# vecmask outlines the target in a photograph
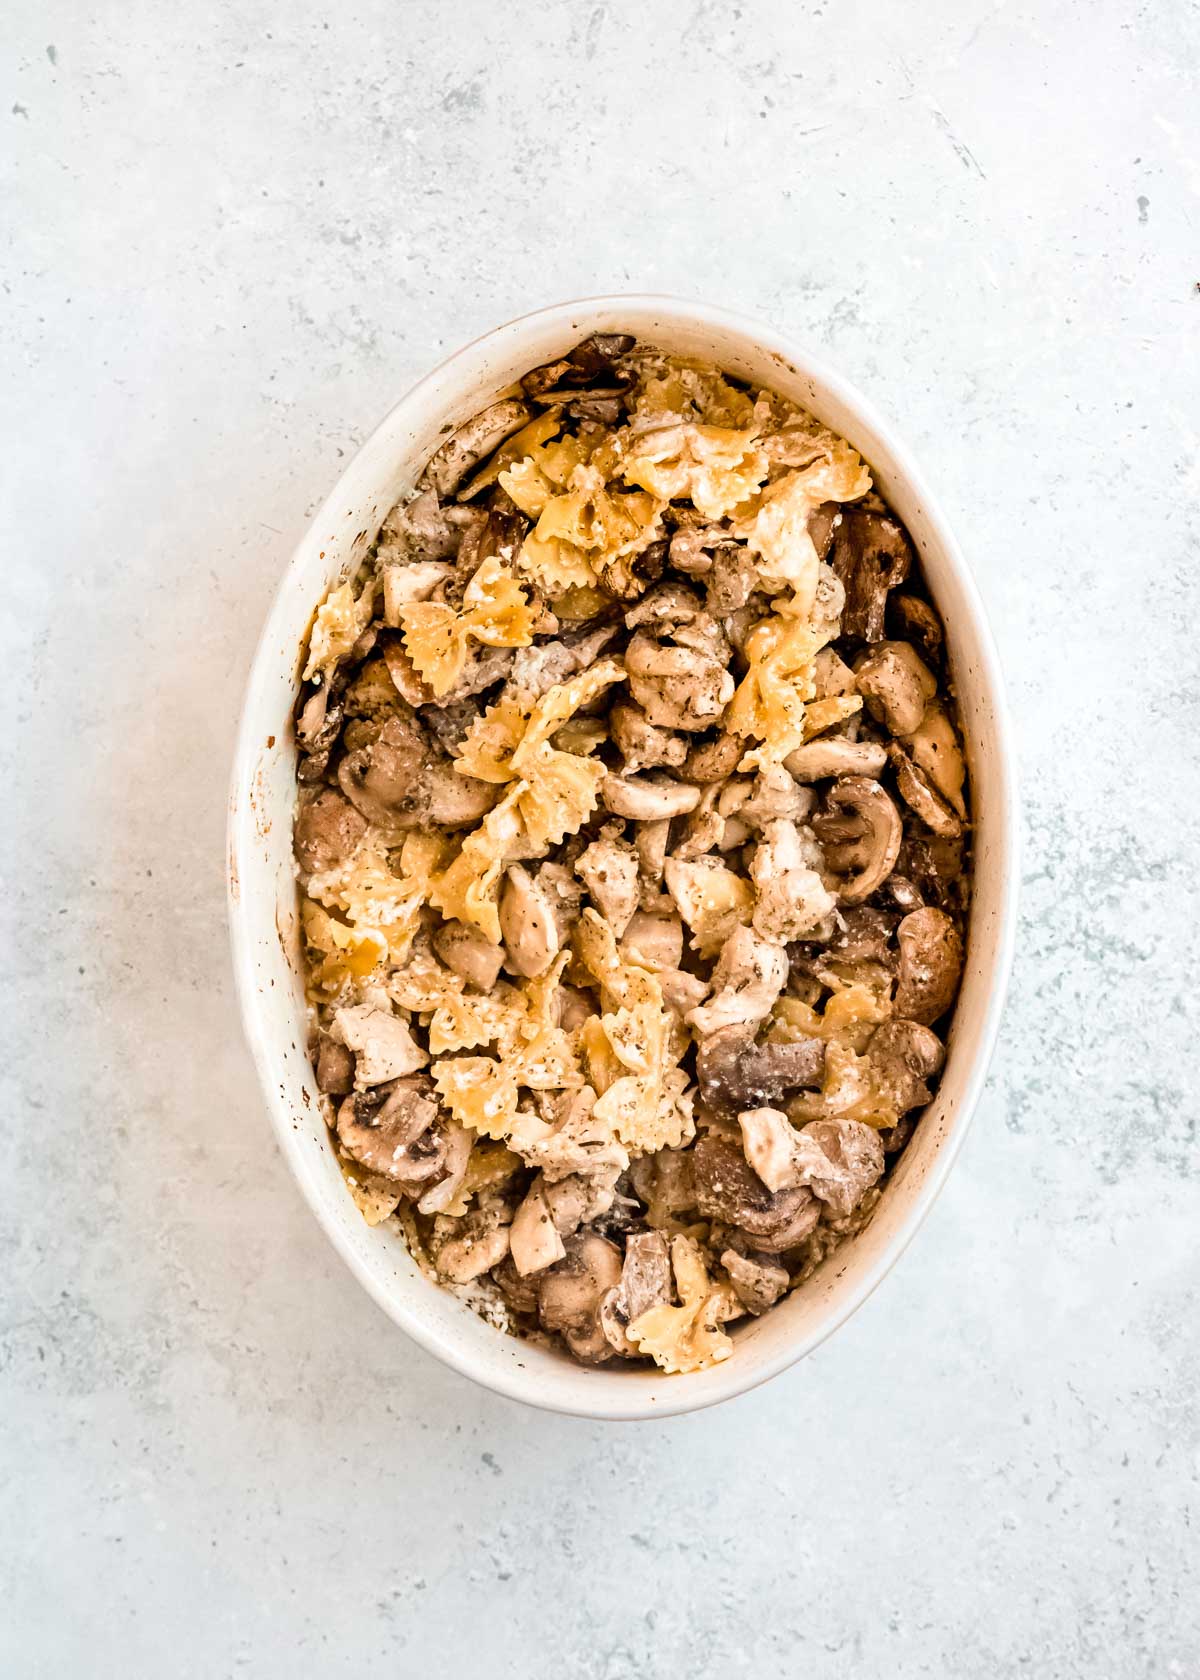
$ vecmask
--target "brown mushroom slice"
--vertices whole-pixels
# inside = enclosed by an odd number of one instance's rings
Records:
[[[897,930],[899,950],[898,976],[893,1005],[896,1017],[930,1026],[951,1007],[958,988],[964,960],[963,940],[955,922],[943,910],[927,907],[912,912],[903,918]]]
[[[883,640],[888,592],[906,580],[912,563],[911,545],[901,524],[889,514],[866,506],[844,507],[834,532],[830,562],[846,593],[841,626],[842,633],[872,643]]]
[[[856,661],[854,669],[858,691],[866,698],[871,715],[884,722],[891,735],[902,736],[917,730],[936,691],[936,680],[910,643],[882,640]]]
[[[355,1060],[353,1053],[346,1045],[332,1038],[326,1033],[320,1033],[315,1061],[315,1075],[318,1088],[322,1093],[332,1095],[344,1095],[351,1092],[354,1084]]]
[[[901,819],[892,800],[879,783],[865,776],[840,777],[826,795],[826,812],[811,825],[825,846],[826,863],[839,874],[848,871],[838,888],[838,901],[844,904],[859,904],[876,891],[895,866],[903,836]],[[858,838],[841,842],[834,838],[838,831],[830,825],[830,817],[852,819],[862,826]]]
[[[609,773],[600,785],[600,798],[605,807],[615,815],[639,821],[654,821],[676,817],[694,809],[699,802],[701,792],[698,788],[656,773],[631,776]]]
[[[760,1316],[777,1303],[787,1291],[790,1279],[786,1268],[765,1254],[742,1254],[731,1248],[721,1252],[720,1262],[728,1276],[737,1298],[751,1315]]]
[[[430,746],[416,720],[395,716],[388,718],[372,744],[348,754],[339,767],[338,782],[342,791],[368,821],[386,829],[403,830],[423,822],[427,795],[427,774],[431,759]]]
[[[736,1144],[711,1132],[698,1140],[692,1151],[697,1208],[703,1216],[731,1225],[749,1235],[755,1247],[767,1253],[780,1253],[794,1247],[810,1235],[820,1219],[821,1206],[808,1188],[800,1187],[772,1193],[757,1176]]]
[[[893,593],[889,598],[887,612],[902,637],[919,645],[927,662],[935,666],[941,665],[944,648],[944,631],[940,617],[930,603],[918,596],[907,593]]]
[[[882,744],[870,741],[853,741],[837,735],[815,739],[794,750],[784,761],[786,768],[798,782],[808,783],[833,777],[854,776],[876,777],[883,771],[887,761],[886,750]]]
[[[620,1282],[602,1297],[600,1305],[600,1326],[611,1347],[623,1358],[641,1358],[640,1351],[626,1334],[628,1326],[644,1312],[657,1305],[670,1303],[672,1295],[672,1273],[666,1237],[657,1230],[630,1234],[627,1240]]]
[[[501,790],[494,785],[457,772],[451,762],[431,766],[426,779],[425,806],[428,822],[434,826],[449,830],[477,825],[492,808]]]
[[[696,1057],[696,1075],[702,1103],[715,1115],[730,1115],[761,1106],[799,1088],[819,1086],[824,1072],[825,1041],[805,1036],[788,1043],[756,1043],[749,1029],[736,1025],[722,1028],[699,1040]]]
[[[338,867],[348,859],[366,832],[368,824],[362,814],[337,791],[326,788],[313,800],[301,804],[296,819],[294,833],[294,851],[301,870],[308,874],[321,874]]]
[[[506,870],[499,900],[500,929],[510,969],[525,978],[535,978],[546,971],[562,946],[551,898],[542,882],[520,864],[513,864]]]
[[[503,947],[492,944],[478,928],[456,921],[449,921],[438,927],[431,938],[434,948],[444,965],[483,992],[490,991],[497,981],[505,953]]]
[[[947,800],[941,795],[925,772],[918,768],[900,747],[893,743],[886,748],[895,772],[898,791],[905,802],[933,833],[943,838],[957,838],[962,832],[962,824]]]
[[[950,805],[958,817],[965,819],[967,814],[963,793],[966,771],[962,751],[953,725],[942,707],[936,703],[929,706],[916,730],[903,736],[902,740],[914,763]]]
[[[566,1252],[547,1201],[544,1182],[539,1177],[522,1202],[514,1216],[510,1232],[510,1252],[513,1264],[520,1275],[526,1277],[542,1271],[562,1260]]]
[[[498,1209],[477,1209],[455,1222],[455,1233],[437,1251],[434,1263],[439,1274],[449,1282],[462,1285],[472,1282],[501,1263],[509,1255],[510,1227],[505,1223],[498,1223]]]
[[[932,1094],[927,1081],[939,1073],[944,1061],[944,1046],[930,1028],[912,1020],[892,1019],[876,1028],[865,1051],[872,1064],[872,1084],[896,1113],[902,1115],[929,1102]]]
[[[492,1276],[512,1312],[522,1318],[528,1318],[536,1315],[538,1300],[539,1280],[536,1274],[526,1279],[519,1274],[512,1262],[511,1256],[507,1256],[493,1269]]]
[[[533,412],[526,403],[506,397],[486,407],[453,432],[430,459],[421,477],[420,484],[430,486],[441,499],[456,490],[470,471],[502,444],[508,437],[531,419]]]
[[[433,1177],[440,1168],[443,1151],[413,1154],[414,1147],[430,1130],[437,1118],[438,1105],[421,1081],[399,1081],[385,1094],[378,1093],[351,1095],[339,1106],[336,1129],[343,1152],[371,1171],[387,1178],[411,1184]]]
[[[567,1238],[565,1258],[542,1275],[538,1306],[541,1328],[561,1334],[572,1354],[583,1363],[597,1364],[611,1357],[613,1352],[600,1321],[601,1299],[621,1282],[622,1256],[616,1245],[591,1230]]]

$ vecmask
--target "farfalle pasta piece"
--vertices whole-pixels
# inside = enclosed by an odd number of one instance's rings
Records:
[[[511,1136],[522,1088],[541,1091],[572,1089],[583,1085],[583,1074],[569,1036],[555,1022],[556,994],[569,953],[563,951],[544,975],[506,992],[496,1057],[462,1057],[435,1062],[432,1072],[437,1089],[456,1120],[482,1135],[501,1140]]]
[[[688,1081],[678,1068],[673,1023],[663,1004],[661,985],[651,972],[627,961],[619,951],[611,927],[593,909],[586,909],[577,927],[577,942],[581,961],[600,983],[604,1012],[599,1019],[612,1056],[622,1071],[604,1086],[594,1111],[631,1150],[640,1152],[678,1146],[695,1134],[689,1105],[682,1101]],[[585,1044],[591,1071],[605,1077],[594,1041]]]
[[[428,1029],[429,1051],[436,1056],[452,1051],[481,1048],[503,1035],[512,1006],[512,989],[501,982],[488,993],[468,992],[465,980],[439,963],[426,945],[412,951],[404,968],[390,978],[387,989],[394,1003],[419,1017]]]
[[[317,611],[309,637],[308,654],[301,680],[306,683],[319,676],[324,677],[348,654],[371,620],[374,608],[376,584],[374,579],[367,582],[356,597],[353,582],[347,582],[329,593]]]
[[[774,612],[754,626],[743,648],[749,668],[738,687],[724,720],[730,733],[758,738],[761,745],[750,750],[738,765],[741,772],[764,771],[781,762],[800,745],[862,710],[861,695],[836,695],[816,700],[815,656],[829,639],[825,627],[815,628],[799,617],[790,617]]]
[[[769,462],[757,442],[757,430],[686,423],[659,427],[630,437],[621,470],[624,479],[648,491],[662,502],[687,497],[705,518],[718,521],[755,495],[768,475]]]
[[[446,917],[478,927],[493,944],[501,944],[498,904],[499,882],[507,863],[525,836],[525,828],[517,803],[524,784],[515,783],[485,818],[481,825],[467,836],[457,857],[432,883],[429,893],[430,902]]]
[[[535,453],[560,432],[563,424],[561,409],[552,406],[509,437],[480,469],[459,494],[459,500],[470,500],[499,479],[502,483],[505,470],[528,454]]]
[[[369,830],[351,856],[341,867],[309,877],[307,888],[309,898],[344,915],[354,935],[371,934],[386,947],[379,958],[395,964],[404,961],[419,922],[420,910],[429,897],[432,879],[447,847],[441,836],[419,833],[408,834],[400,850],[398,875],[392,869],[387,851],[377,834]],[[349,951],[351,942],[332,932],[331,936],[340,949]],[[364,943],[361,953],[365,961],[368,948]]]
[[[870,473],[856,452],[841,440],[832,439],[827,456],[770,484],[744,509],[739,509],[730,525],[734,535],[745,540],[750,551],[758,557],[758,576],[767,590],[792,590],[791,611],[797,616],[809,620],[815,604],[820,562],[808,528],[813,510],[824,502],[847,502],[861,498],[871,487]]]
[[[301,924],[305,943],[312,953],[320,953],[319,960],[310,960],[308,968],[308,990],[311,997],[324,1002],[336,1001],[347,986],[366,981],[388,957],[388,942],[376,929],[351,927],[333,918],[319,905],[306,897],[301,902]]]
[[[664,499],[641,491],[619,491],[607,485],[597,465],[581,463],[573,467],[566,492],[543,500],[535,528],[526,539],[519,558],[520,568],[551,596],[567,589],[595,584],[609,566],[644,549],[659,534]]]
[[[729,1320],[741,1316],[744,1311],[729,1285],[715,1283],[710,1279],[699,1244],[687,1235],[675,1235],[671,1241],[671,1260],[680,1306],[662,1305],[650,1308],[631,1323],[626,1333],[642,1354],[649,1355],[661,1369],[670,1374],[702,1370],[730,1358],[734,1344],[720,1326]]]
[[[500,943],[498,896],[502,870],[519,849],[524,858],[540,855],[582,826],[597,805],[599,784],[607,770],[602,762],[553,748],[549,738],[582,706],[624,677],[624,666],[610,658],[554,687],[530,706],[526,717],[518,701],[502,701],[472,727],[459,754],[458,770],[494,782],[517,778],[480,826],[464,842],[459,856],[434,885],[430,900],[447,916],[478,926],[494,944]]]
[[[498,556],[484,560],[465,588],[461,610],[435,601],[408,602],[397,609],[406,651],[420,678],[428,684],[436,698],[447,694],[459,680],[465,667],[471,640],[493,647],[522,647],[531,644],[536,615],[520,585]]]

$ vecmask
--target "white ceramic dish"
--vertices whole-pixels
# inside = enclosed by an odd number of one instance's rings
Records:
[[[719,309],[655,296],[594,298],[547,308],[509,323],[467,346],[422,380],[395,406],[355,457],[321,509],[283,576],[249,676],[234,769],[229,820],[229,903],[235,971],[246,1030],[281,1148],[321,1226],[357,1278],[396,1324],[445,1362],[501,1395],[546,1408],[601,1419],[641,1419],[696,1410],[749,1390],[799,1360],[849,1317],[899,1257],[946,1180],[981,1090],[999,1024],[1012,953],[1017,874],[1016,793],[999,669],[977,592],[959,548],[895,431],[854,390],[800,346],[766,327]],[[459,424],[530,367],[549,361],[596,330],[631,332],[674,353],[701,356],[797,400],[856,446],[911,534],[945,624],[970,766],[975,822],[975,885],[966,967],[941,1087],[894,1171],[872,1223],[777,1309],[737,1330],[733,1357],[713,1369],[681,1377],[608,1366],[593,1371],[497,1331],[419,1273],[398,1234],[364,1224],[343,1184],[319,1110],[307,1051],[291,847],[295,760],[290,718],[298,680],[299,651],[315,605],[364,557],[390,507],[412,483],[448,423]]]

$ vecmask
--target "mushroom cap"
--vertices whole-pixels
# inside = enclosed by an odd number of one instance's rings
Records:
[[[471,469],[490,454],[514,432],[529,421],[533,412],[527,404],[516,399],[506,398],[493,403],[470,418],[447,439],[429,460],[420,482],[431,487],[440,498],[455,491]]]
[[[784,761],[786,768],[798,781],[807,783],[833,777],[861,776],[867,777],[880,775],[887,761],[886,749],[879,743],[868,741],[852,741],[843,736],[834,735],[815,739],[794,750]]]
[[[964,961],[963,941],[957,925],[946,912],[932,907],[926,907],[910,913],[902,919],[897,930],[899,950],[898,975],[893,1007],[897,1017],[929,1026],[950,1008],[957,991]]]
[[[441,961],[453,972],[483,991],[490,991],[497,981],[504,954],[503,948],[492,944],[481,930],[471,925],[455,921],[441,923],[432,936],[433,946]]]
[[[861,504],[843,507],[833,533],[831,563],[846,592],[841,633],[873,643],[883,639],[887,593],[907,579],[912,560],[910,544],[902,526],[885,512]]]
[[[702,1103],[714,1114],[729,1115],[756,1108],[801,1087],[818,1085],[823,1073],[826,1046],[823,1040],[805,1037],[789,1043],[755,1043],[751,1030],[735,1025],[722,1028],[699,1040],[696,1058],[696,1074]]]
[[[367,830],[367,820],[341,793],[331,788],[325,788],[312,800],[301,804],[296,819],[294,833],[294,851],[301,869],[308,874],[323,873],[336,867],[349,857]]]
[[[565,1258],[543,1275],[539,1290],[539,1318],[543,1329],[560,1332],[576,1357],[593,1364],[612,1356],[612,1349],[599,1322],[602,1297],[621,1282],[622,1257],[618,1247],[592,1230],[567,1238]]]
[[[962,834],[962,824],[949,803],[936,788],[928,775],[916,765],[900,746],[892,742],[887,748],[888,756],[894,766],[898,791],[906,803],[925,824],[939,837],[955,838]]]
[[[906,735],[919,728],[927,706],[936,693],[936,680],[910,643],[899,641],[882,641],[874,645],[858,659],[854,667],[858,690],[867,700],[872,715],[884,721],[891,735]]]
[[[748,1164],[741,1149],[727,1139],[711,1133],[699,1139],[692,1150],[697,1206],[703,1216],[737,1227],[751,1237],[756,1248],[775,1254],[797,1245],[815,1228],[820,1216],[820,1207],[811,1191],[804,1186],[772,1193]]]
[[[385,1092],[361,1093],[347,1097],[337,1112],[337,1136],[345,1153],[373,1172],[412,1188],[426,1183],[440,1172],[445,1154],[445,1139],[430,1138],[428,1147],[422,1147],[437,1119],[438,1106],[422,1081],[397,1081]]]
[[[838,900],[844,904],[859,904],[876,891],[895,866],[903,836],[901,820],[893,801],[878,782],[863,776],[840,777],[826,795],[826,816],[815,818],[812,826],[822,840],[832,839],[838,830],[831,828],[830,818],[852,816],[862,825],[858,838],[848,842],[826,845],[826,862],[837,871],[840,864],[851,871],[838,886]]]
[[[912,1020],[894,1018],[877,1027],[867,1047],[867,1054],[873,1066],[873,1082],[900,1116],[930,1101],[931,1093],[927,1080],[940,1072],[944,1059],[944,1046],[930,1028]]]
[[[754,1316],[759,1316],[776,1303],[787,1290],[790,1280],[786,1268],[765,1254],[743,1254],[730,1247],[721,1253],[720,1261],[741,1304]]]

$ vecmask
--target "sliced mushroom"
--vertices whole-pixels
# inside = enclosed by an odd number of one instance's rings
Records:
[[[454,829],[478,824],[496,802],[500,789],[494,785],[457,772],[453,764],[448,762],[431,766],[425,779],[425,814],[430,823],[444,829]]]
[[[785,1114],[770,1107],[739,1114],[745,1157],[758,1176],[774,1193],[805,1186],[839,1218],[847,1218],[884,1170],[884,1156],[877,1130],[860,1122],[843,1118],[813,1121],[797,1131]]]
[[[965,778],[965,763],[954,727],[941,706],[931,703],[917,729],[901,738],[915,765],[923,773],[953,809],[958,817],[965,819],[966,809],[963,793]]]
[[[944,645],[944,633],[941,621],[935,609],[924,599],[908,593],[894,593],[889,597],[888,612],[903,638],[917,642],[921,647],[926,661],[936,666],[941,662]]]
[[[438,927],[432,937],[433,947],[444,964],[455,973],[482,991],[490,991],[496,982],[505,953],[502,947],[493,945],[478,928],[456,921],[448,921]]]
[[[323,1093],[333,1095],[345,1095],[352,1091],[354,1083],[355,1059],[351,1050],[344,1044],[334,1039],[324,1032],[319,1037],[315,1066],[315,1073],[318,1089]]]
[[[893,1008],[897,1017],[930,1026],[949,1009],[957,991],[964,960],[963,942],[956,924],[944,911],[928,907],[910,912],[898,926],[899,964]]]
[[[407,1022],[387,1009],[368,1004],[336,1009],[334,1019],[337,1031],[356,1057],[356,1085],[361,1089],[414,1073],[427,1063],[429,1057],[413,1037]]]
[[[890,967],[894,964],[894,953],[891,943],[897,920],[895,915],[867,906],[847,908],[840,916],[841,925],[829,940],[827,950],[830,956],[849,963],[870,962]]]
[[[912,561],[911,547],[901,524],[886,513],[862,504],[844,507],[833,535],[831,564],[846,593],[841,628],[843,634],[874,643],[883,639],[888,592],[903,582],[908,575]]]
[[[435,1265],[439,1274],[451,1282],[459,1284],[470,1283],[502,1262],[509,1252],[510,1228],[503,1209],[491,1206],[478,1209],[453,1222],[453,1235],[441,1244],[435,1256]]]
[[[495,450],[514,432],[529,421],[533,412],[526,403],[507,397],[492,404],[480,411],[454,432],[431,457],[422,475],[421,483],[429,485],[439,497],[445,497],[457,489],[469,472]]]
[[[711,1132],[698,1140],[692,1151],[697,1206],[701,1214],[746,1232],[756,1248],[768,1253],[780,1253],[796,1246],[810,1234],[820,1219],[821,1206],[807,1186],[771,1193],[747,1162],[739,1146]]]
[[[295,854],[301,869],[307,874],[320,874],[335,869],[347,861],[366,832],[367,820],[340,793],[332,789],[324,789],[315,799],[301,804],[296,820],[294,834]]]
[[[787,1291],[790,1279],[786,1268],[765,1254],[743,1254],[731,1248],[721,1253],[720,1261],[740,1302],[751,1315],[760,1316],[776,1303]]]
[[[886,750],[882,744],[870,741],[853,741],[837,735],[815,739],[794,750],[784,761],[786,768],[798,781],[807,783],[832,777],[853,776],[875,777],[881,773],[887,762]]]
[[[602,1298],[621,1281],[622,1262],[620,1251],[613,1243],[593,1232],[584,1232],[567,1239],[565,1259],[543,1274],[539,1292],[539,1318],[543,1329],[560,1333],[575,1357],[586,1363],[599,1363],[613,1355],[599,1319]]]
[[[576,861],[575,871],[586,887],[593,903],[604,917],[618,940],[624,934],[639,903],[639,863],[635,848],[624,841],[600,838],[588,846]]]
[[[935,835],[945,838],[957,838],[962,832],[962,824],[947,800],[939,793],[926,773],[917,767],[898,745],[891,743],[887,750],[895,772],[898,791],[905,802]]]
[[[875,1028],[866,1052],[873,1066],[872,1083],[899,1115],[930,1102],[931,1091],[927,1081],[941,1071],[944,1059],[944,1050],[940,1040],[929,1028],[911,1020],[892,1019]]]
[[[506,870],[499,900],[499,922],[509,968],[523,977],[534,978],[545,972],[562,947],[551,897],[543,884],[520,864],[513,864]]]
[[[417,1184],[436,1175],[445,1150],[413,1153],[415,1145],[429,1132],[437,1118],[438,1106],[425,1084],[417,1080],[398,1081],[385,1093],[378,1092],[348,1096],[337,1113],[337,1136],[344,1152],[374,1173],[398,1181]]]
[[[371,745],[349,753],[339,766],[338,781],[343,793],[369,822],[386,829],[399,831],[419,824],[424,819],[431,754],[429,744],[415,719],[395,716],[388,718]]]
[[[629,776],[609,773],[601,784],[600,797],[606,808],[616,815],[641,821],[653,821],[672,818],[691,810],[699,803],[700,793],[698,788],[657,773]]]
[[[631,1234],[628,1238],[619,1284],[605,1293],[600,1302],[600,1322],[603,1333],[614,1351],[626,1358],[640,1357],[640,1351],[626,1334],[629,1325],[652,1307],[670,1302],[672,1295],[672,1274],[666,1237],[656,1230]]]
[[[859,904],[876,891],[895,866],[903,835],[900,817],[892,800],[878,782],[865,777],[840,777],[826,795],[826,814],[813,820],[812,827],[824,844],[826,864],[844,878],[838,886],[838,902],[845,904]],[[857,837],[847,840],[836,839],[838,832],[829,819],[852,819],[860,829]]]
[[[547,1202],[544,1183],[539,1178],[523,1200],[514,1217],[510,1233],[510,1253],[515,1268],[523,1278],[544,1270],[562,1259],[566,1251]]]
[[[856,661],[854,669],[858,690],[867,700],[869,710],[875,718],[884,721],[891,735],[906,735],[917,729],[936,690],[936,680],[910,643],[882,640]]]
[[[695,1068],[701,1101],[712,1114],[732,1116],[744,1110],[756,1108],[803,1087],[819,1086],[825,1062],[825,1042],[805,1036],[789,1043],[767,1042],[759,1044],[743,1025],[725,1026],[699,1040]]]

